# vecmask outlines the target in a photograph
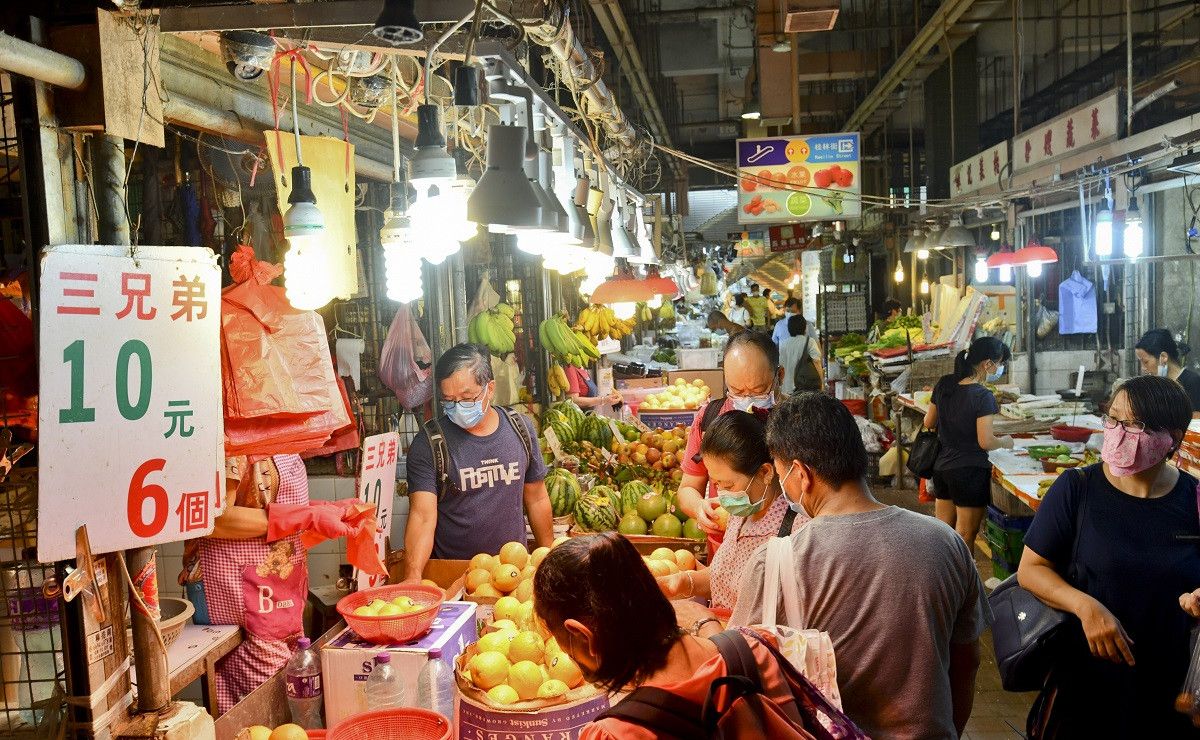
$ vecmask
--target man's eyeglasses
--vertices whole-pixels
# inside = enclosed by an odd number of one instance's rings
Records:
[[[464,407],[468,404],[472,404],[481,400],[486,393],[486,386],[475,398],[471,399],[457,401],[443,400],[442,402],[447,409],[458,407]]]
[[[1101,417],[1104,426],[1108,429],[1114,429],[1121,425],[1127,432],[1140,434],[1145,431],[1146,427],[1144,423],[1139,421],[1129,421],[1117,419],[1106,414]]]

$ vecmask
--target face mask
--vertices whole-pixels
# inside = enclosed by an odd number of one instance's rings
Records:
[[[1147,431],[1140,433],[1129,432],[1119,425],[1114,429],[1104,429],[1103,436],[1102,458],[1114,475],[1121,476],[1135,475],[1146,470],[1163,461],[1174,446],[1174,440],[1168,431]]]
[[[730,515],[745,518],[758,513],[762,510],[765,503],[766,495],[765,487],[761,498],[756,502],[750,502],[748,491],[753,484],[753,480],[740,493],[717,488],[719,504],[728,511]]]
[[[1159,377],[1167,377],[1169,370],[1169,364],[1160,362],[1158,366],[1158,369],[1157,373]]]
[[[733,408],[739,411],[748,412],[753,408],[764,409],[769,409],[773,407],[775,403],[774,393],[771,392],[761,396],[739,396],[729,395]]]
[[[803,505],[801,496],[801,502],[794,502],[788,497],[785,485],[787,479],[794,470],[795,462],[793,462],[787,473],[780,477],[780,486],[784,497],[788,504],[790,510],[807,518],[812,518]]]
[[[989,383],[994,383],[1000,379],[1004,375],[1005,369],[1005,365],[999,365],[994,372],[986,376],[986,381]]]
[[[464,430],[474,429],[483,419],[485,411],[485,400],[481,398],[475,401],[465,402],[442,402],[443,409],[449,420]]]

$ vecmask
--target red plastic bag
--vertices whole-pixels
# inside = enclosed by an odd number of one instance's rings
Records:
[[[407,409],[416,409],[433,399],[433,387],[430,368],[432,361],[432,353],[407,305],[402,303],[394,318],[382,348],[378,376],[382,383],[393,391],[403,407]],[[418,360],[427,365],[424,369],[418,364]]]
[[[932,482],[925,479],[919,479],[918,490],[918,499],[919,503],[932,503],[936,501],[936,498],[932,489]]]
[[[352,405],[343,379],[339,376],[336,380],[341,396],[351,420],[349,424],[333,433],[323,446],[305,451],[300,455],[305,459],[332,455],[349,450],[357,450],[361,444],[361,440],[358,425],[354,418]]]

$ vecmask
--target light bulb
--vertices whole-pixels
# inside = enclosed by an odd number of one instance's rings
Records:
[[[1126,213],[1123,240],[1123,250],[1126,257],[1132,260],[1138,259],[1144,253],[1144,238],[1142,222],[1136,199],[1131,197],[1129,208]]]
[[[663,298],[662,294],[656,294],[647,301],[647,306],[652,309],[658,309],[662,306],[663,302]]]
[[[903,283],[905,279],[905,275],[902,263],[898,260],[897,262],[894,274],[894,279],[897,284]]]
[[[982,284],[987,282],[989,276],[989,272],[985,258],[981,254],[977,258],[974,269],[974,282]]]
[[[294,235],[288,238],[289,249],[284,258],[285,284],[286,297],[293,307],[302,310],[315,310],[325,305],[332,299],[327,282],[330,272],[330,267],[323,242],[323,231],[301,236]]]
[[[545,241],[540,238],[540,233],[527,231],[518,233],[516,237],[518,249],[524,253],[536,256],[542,256],[545,249]]]
[[[467,189],[465,181],[458,181],[420,189],[417,200],[407,210],[413,228],[422,235],[422,257],[432,264],[440,264],[448,257],[460,251],[462,241],[471,237],[476,233],[477,225],[467,219]]]
[[[1043,272],[1043,264],[1039,261],[1036,261],[1027,263],[1027,275],[1031,278],[1036,278],[1041,276]]]
[[[916,253],[917,258],[920,260],[926,260],[929,258],[930,254],[929,250],[925,249],[919,249]]]
[[[930,291],[930,284],[927,277],[923,277],[919,285],[919,292],[922,294],[928,294]]]
[[[381,241],[384,253],[386,294],[390,300],[406,303],[420,298],[423,293],[423,286],[421,270],[421,257],[417,252],[413,243],[413,230],[409,219],[393,210],[380,233]]]
[[[990,237],[992,241],[999,241],[1001,237],[1000,231],[997,226],[993,226],[992,231],[991,229]]]
[[[614,302],[611,306],[616,317],[623,320],[633,318],[636,312],[636,302]]]
[[[1094,247],[1095,255],[1100,258],[1106,258],[1111,256],[1113,252],[1113,216],[1111,211],[1106,207],[1096,213],[1094,232]]]
[[[998,268],[998,280],[1002,283],[1010,283],[1012,280],[1012,267],[1009,265],[1003,265]]]

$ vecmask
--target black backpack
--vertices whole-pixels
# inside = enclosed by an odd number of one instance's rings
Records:
[[[439,497],[447,492],[459,492],[458,487],[450,477],[449,472],[452,461],[450,451],[443,431],[436,417],[424,422],[423,427],[428,438],[433,456],[438,492]],[[494,407],[505,417],[516,432],[526,452],[528,464],[532,465],[535,448],[521,414],[505,406]]]
[[[802,355],[794,369],[794,387],[791,392],[795,393],[812,391],[817,392],[822,391],[820,374],[815,363],[808,355],[811,338],[806,336]]]

